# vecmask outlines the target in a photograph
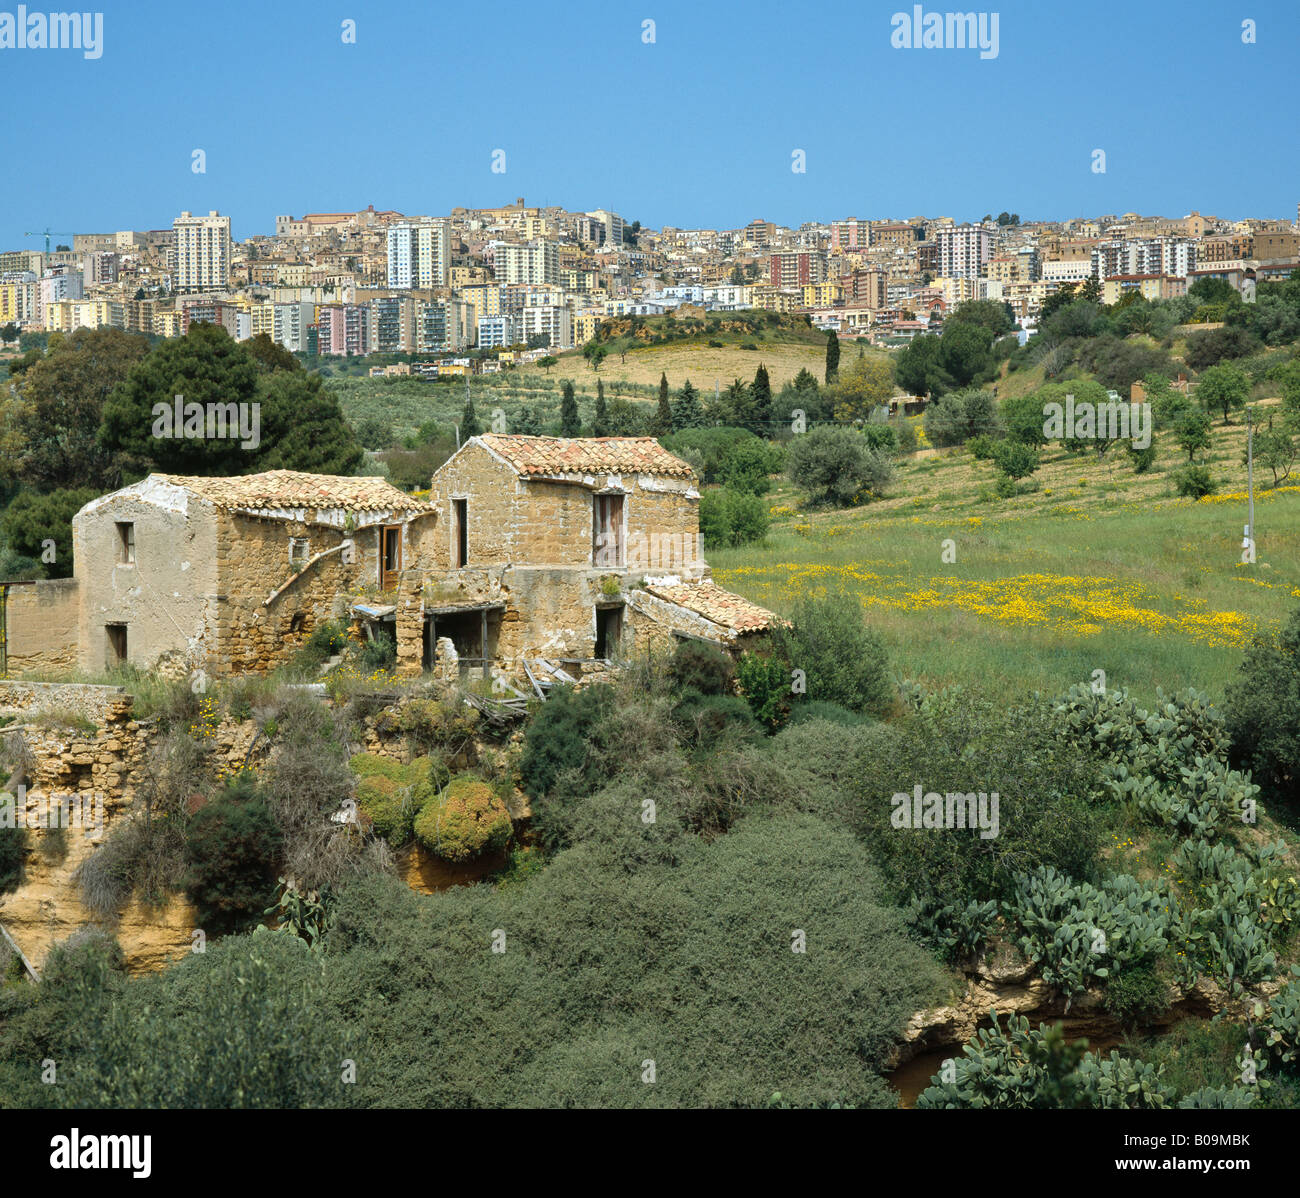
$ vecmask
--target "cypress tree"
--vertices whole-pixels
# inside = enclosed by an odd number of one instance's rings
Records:
[[[837,381],[840,356],[840,347],[838,338],[834,328],[827,331],[827,339],[825,355],[825,383],[829,385]]]
[[[665,373],[661,373],[659,388],[658,405],[655,422],[655,436],[665,436],[672,432],[674,428],[673,415],[669,399],[669,388]]]
[[[577,403],[572,382],[566,379],[563,385],[563,392],[561,408],[561,435],[565,437],[578,437],[581,433],[581,422]]]
[[[602,379],[597,379],[597,392],[594,417],[590,434],[594,437],[605,437],[610,435],[610,423]]]

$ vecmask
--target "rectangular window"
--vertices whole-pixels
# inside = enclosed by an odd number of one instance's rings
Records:
[[[289,560],[292,567],[300,568],[305,565],[309,557],[310,551],[308,538],[291,537],[289,541]]]
[[[623,533],[624,495],[595,495],[593,499],[593,562],[595,566],[621,568],[625,565]]]
[[[112,666],[126,664],[128,659],[127,628],[126,624],[110,624],[105,626],[107,639],[107,665]]]
[[[468,564],[468,520],[466,499],[452,499],[452,569],[458,569]]]
[[[133,522],[116,522],[116,528],[118,536],[117,553],[117,565],[135,564],[135,538]]]
[[[401,560],[401,526],[384,526],[380,528],[381,546],[381,590],[388,591],[397,586],[402,565]]]

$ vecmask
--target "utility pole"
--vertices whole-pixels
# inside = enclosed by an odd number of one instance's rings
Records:
[[[1251,409],[1247,408],[1246,414],[1247,434],[1248,496],[1248,522],[1245,529],[1245,536],[1243,544],[1243,563],[1253,564],[1256,559],[1253,484],[1253,422]]]

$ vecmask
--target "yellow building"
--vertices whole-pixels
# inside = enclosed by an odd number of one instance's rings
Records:
[[[0,283],[0,324],[17,323],[23,319],[22,300],[18,283]]]
[[[494,283],[479,283],[463,287],[458,290],[459,297],[472,306],[475,313],[474,320],[500,316],[500,286]]]
[[[174,310],[155,311],[153,319],[153,334],[167,338],[178,337],[182,335],[182,314]]]
[[[583,346],[594,337],[599,326],[602,322],[602,317],[600,313],[593,311],[583,311],[576,314],[573,319],[573,330],[575,346]]]
[[[831,307],[843,298],[843,286],[837,281],[831,280],[807,284],[803,287],[803,303],[805,307],[816,308]]]

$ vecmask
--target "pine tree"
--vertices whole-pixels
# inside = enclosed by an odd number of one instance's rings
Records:
[[[561,411],[561,435],[565,437],[578,437],[581,433],[581,420],[572,382],[566,379],[563,385]]]
[[[471,437],[482,434],[482,427],[477,418],[472,400],[467,398],[463,412],[460,432],[462,444]]]
[[[686,380],[677,399],[673,405],[673,430],[706,427],[708,423],[704,409],[698,397],[698,393],[689,380]]]
[[[825,354],[825,383],[829,385],[837,381],[840,356],[840,347],[838,337],[834,329],[829,329],[827,333],[827,340]]]
[[[591,429],[591,436],[596,437],[605,437],[610,435],[610,423],[603,385],[603,380],[598,379],[594,418]]]
[[[665,373],[661,373],[659,388],[658,404],[655,421],[654,434],[658,436],[666,436],[674,430],[674,420],[669,398],[669,388]]]

